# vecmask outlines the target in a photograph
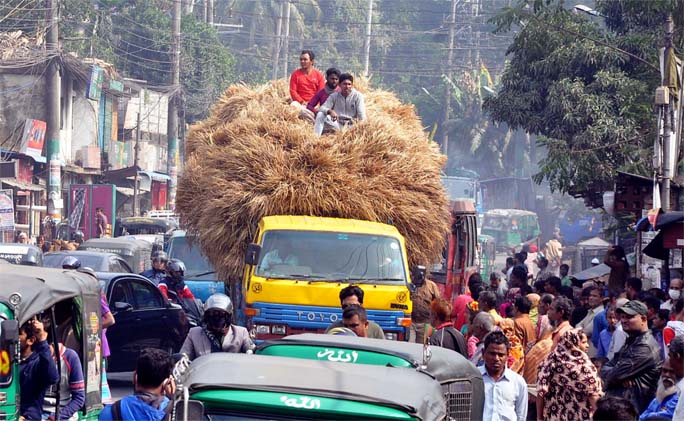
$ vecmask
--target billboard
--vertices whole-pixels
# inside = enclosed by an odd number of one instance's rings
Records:
[[[37,158],[42,156],[42,152],[45,140],[46,128],[46,122],[40,120],[30,119],[26,119],[25,122],[22,140],[21,153]]]

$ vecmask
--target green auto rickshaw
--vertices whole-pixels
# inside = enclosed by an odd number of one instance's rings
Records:
[[[79,355],[83,369],[86,396],[84,405],[78,413],[79,420],[96,420],[102,408],[101,389],[101,369],[102,365],[100,287],[96,278],[87,273],[77,271],[5,264],[0,266],[0,412],[7,421],[19,419],[20,373],[19,365],[20,359],[19,332],[20,326],[36,316],[50,320],[51,327],[48,331],[51,337],[51,345],[57,350],[57,342],[62,343],[75,351]],[[57,387],[57,413],[60,407],[59,387]],[[57,362],[58,372],[61,367],[62,361],[58,357]]]
[[[447,416],[449,420],[473,421],[482,419],[484,400],[484,384],[480,372],[473,364],[458,353],[441,347],[425,347],[421,344],[356,337],[314,334],[299,334],[261,343],[256,350],[256,354],[324,361],[406,368],[423,374],[427,377],[435,379],[441,385],[443,394],[447,404]]]
[[[522,250],[523,246],[531,244],[536,244],[539,248],[539,243],[540,230],[537,213],[528,211],[515,209],[492,209],[484,213],[483,222],[481,233],[495,238],[497,249],[510,253],[511,251],[518,252]]]
[[[402,370],[388,367],[354,364],[343,364],[325,361],[309,361],[301,359],[258,355],[223,353],[212,353],[194,360],[182,379],[178,398],[174,403],[173,420],[241,420],[287,419],[306,420],[441,420],[446,417],[445,402],[439,383],[430,377],[412,370]]]

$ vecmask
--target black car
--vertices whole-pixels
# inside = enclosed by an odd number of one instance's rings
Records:
[[[80,260],[82,267],[88,267],[97,272],[132,273],[132,269],[124,259],[118,255],[113,253],[75,250],[77,251],[59,251],[46,253],[43,257],[43,266],[47,267],[60,268],[65,257],[72,256]]]
[[[144,277],[136,274],[98,272],[97,276],[100,281],[116,323],[108,329],[106,333],[111,354],[108,361],[108,372],[125,372],[134,371],[139,352],[145,348],[156,348],[165,350],[171,353],[178,352],[189,330],[188,319],[180,306],[169,303],[154,284]]]

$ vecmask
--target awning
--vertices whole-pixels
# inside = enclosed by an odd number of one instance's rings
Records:
[[[151,171],[140,171],[141,174],[144,174],[148,176],[153,180],[158,181],[167,181],[171,179],[168,175],[157,172]]]
[[[133,196],[134,194],[134,188],[120,187],[116,186],[116,191],[126,196]]]
[[[5,184],[15,187],[21,190],[38,191],[42,191],[46,189],[39,185],[32,184],[20,181],[13,178],[0,178],[0,181]]]

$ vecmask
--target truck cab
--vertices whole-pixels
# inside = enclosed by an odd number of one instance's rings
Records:
[[[167,252],[169,259],[179,259],[186,265],[185,281],[195,297],[205,302],[209,296],[215,293],[226,293],[225,285],[223,281],[219,280],[213,267],[204,254],[202,253],[196,238],[189,236],[184,230],[177,230],[172,233],[167,246]]]
[[[365,291],[364,306],[370,319],[381,326],[387,339],[404,340],[410,323],[411,303],[409,291],[410,281],[408,263],[404,239],[395,227],[379,223],[355,220],[305,216],[268,216],[260,220],[254,243],[248,247],[243,283],[244,313],[247,318],[247,326],[258,341],[299,333],[324,332],[329,325],[342,319],[339,296],[340,289],[352,284],[357,285]]]

